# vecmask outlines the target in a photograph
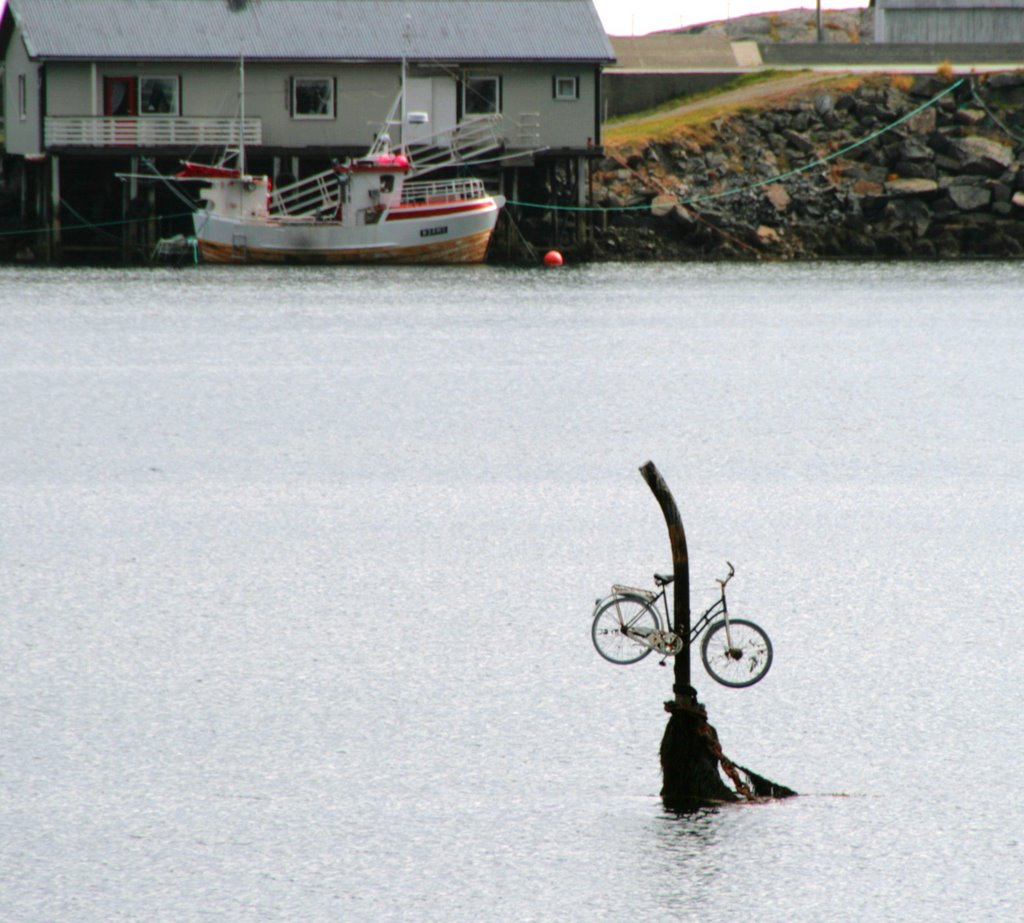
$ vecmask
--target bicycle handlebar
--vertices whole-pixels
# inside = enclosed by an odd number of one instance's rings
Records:
[[[732,578],[734,576],[735,572],[734,566],[727,560],[726,562],[729,568],[729,572],[726,578],[717,580],[723,592],[726,585]]]

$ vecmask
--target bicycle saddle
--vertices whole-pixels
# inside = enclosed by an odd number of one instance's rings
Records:
[[[674,578],[674,574],[655,573],[653,578],[656,585],[659,586],[664,586],[673,582]]]

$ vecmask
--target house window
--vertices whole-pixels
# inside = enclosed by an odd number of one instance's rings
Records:
[[[463,114],[468,115],[478,115],[497,114],[501,112],[501,87],[500,78],[495,76],[468,76],[463,83]]]
[[[109,116],[123,117],[148,116],[176,116],[180,114],[179,78],[175,76],[109,76],[104,78],[104,115]]]
[[[323,77],[294,77],[292,81],[292,116],[297,119],[331,119],[335,117],[335,86],[333,78]]]
[[[27,120],[27,82],[25,74],[18,75],[17,87],[18,97],[17,101],[18,115],[20,120]]]
[[[138,89],[139,99],[138,112],[142,115],[179,115],[179,81],[177,77],[151,76],[141,76],[138,80]]]
[[[575,76],[555,76],[553,83],[553,95],[556,100],[575,100],[579,98],[579,78]]]

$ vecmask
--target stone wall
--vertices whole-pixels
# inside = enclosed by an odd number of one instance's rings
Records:
[[[591,245],[594,259],[746,259],[1024,257],[1024,73],[1008,73],[971,79],[889,131],[882,131],[953,84],[939,77],[872,78],[853,90],[822,92],[792,100],[778,107],[717,120],[702,141],[693,133],[607,158],[594,176],[595,203],[603,207]],[[823,164],[817,161],[844,152]]]

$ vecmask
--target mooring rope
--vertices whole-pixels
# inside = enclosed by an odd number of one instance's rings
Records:
[[[79,212],[65,199],[61,196],[59,204],[66,208],[76,219],[84,223],[78,227],[89,227],[114,240],[118,240],[117,236],[113,234],[92,222]]]
[[[56,229],[51,226],[44,225],[34,227],[0,231],[0,237],[36,234],[48,234],[57,229],[61,232],[88,229],[100,230],[106,227],[110,227],[141,223],[156,220],[174,219],[191,216],[193,212],[188,212],[164,214],[139,218],[131,218],[97,222],[90,222],[78,215],[62,198],[61,203],[68,207],[69,211],[75,213],[84,222],[79,224],[62,224]]]
[[[995,124],[999,128],[1008,136],[1016,141],[1024,141],[1024,136],[1016,133],[1005,124],[994,114],[986,103],[978,94],[973,81],[971,81],[970,86],[972,97]]]

